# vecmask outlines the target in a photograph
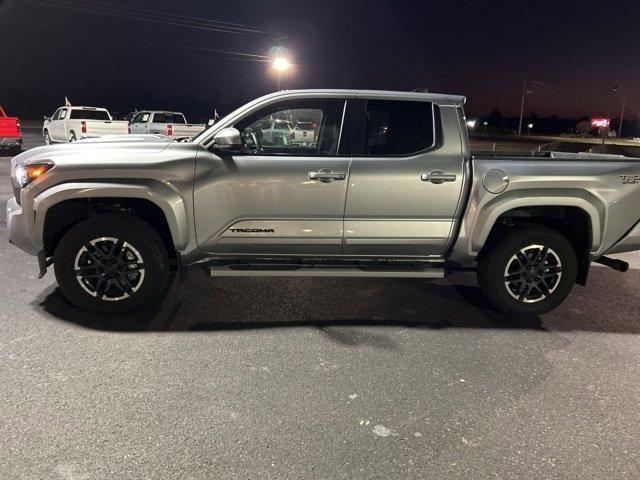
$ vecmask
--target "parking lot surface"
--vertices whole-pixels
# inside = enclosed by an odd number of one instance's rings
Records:
[[[7,157],[0,157],[0,462],[0,478],[101,479],[105,478],[328,479],[380,478],[403,479],[523,478],[640,479],[640,313],[640,254],[622,256],[633,266],[625,275],[603,267],[593,267],[587,288],[579,286],[560,308],[535,320],[522,321],[494,312],[481,297],[472,274],[457,274],[444,280],[260,278],[211,279],[194,270],[183,283],[176,282],[158,310],[119,317],[98,317],[76,310],[60,295],[51,271],[38,281],[36,259],[8,244],[3,206],[11,194]],[[25,132],[26,149],[42,142],[36,130]]]

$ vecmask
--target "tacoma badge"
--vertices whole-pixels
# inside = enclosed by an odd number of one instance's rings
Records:
[[[623,184],[635,184],[640,183],[640,174],[630,174],[626,175],[620,175]]]

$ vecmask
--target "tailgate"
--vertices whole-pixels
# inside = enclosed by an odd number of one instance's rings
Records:
[[[121,134],[128,134],[128,122],[124,121],[90,120],[86,120],[87,130],[87,135],[91,136],[98,135]]]
[[[13,137],[13,138],[21,136],[20,132],[18,128],[18,119],[14,117],[0,117],[0,137]]]
[[[180,124],[173,124],[173,137],[181,137],[194,136],[201,132],[205,129],[205,125],[195,124],[188,125]]]

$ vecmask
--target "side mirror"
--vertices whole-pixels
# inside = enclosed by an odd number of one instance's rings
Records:
[[[47,116],[44,116],[44,120],[47,121],[51,121],[51,117]]]
[[[229,128],[225,128],[216,133],[213,140],[212,148],[220,152],[238,152],[242,151],[243,147],[240,133],[236,128],[230,127]]]

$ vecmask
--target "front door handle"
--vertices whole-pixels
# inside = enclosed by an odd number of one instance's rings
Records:
[[[451,173],[446,173],[442,171],[438,170],[433,171],[428,173],[421,173],[421,180],[426,182],[430,182],[434,184],[441,184],[445,182],[454,182],[457,178],[455,174]]]
[[[317,180],[321,181],[326,182],[334,180],[343,180],[346,178],[346,174],[343,172],[336,172],[325,169],[322,169],[316,172],[315,171],[309,172],[309,179],[313,180]]]

